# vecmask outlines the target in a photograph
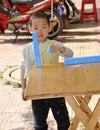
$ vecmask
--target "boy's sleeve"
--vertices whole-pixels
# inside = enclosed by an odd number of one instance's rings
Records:
[[[64,57],[68,58],[73,57],[73,53],[72,49],[65,47],[65,51],[66,52],[62,53]]]
[[[25,69],[25,58],[26,60],[25,56],[26,58],[25,53],[25,47],[22,52],[20,64],[20,69],[26,70]]]

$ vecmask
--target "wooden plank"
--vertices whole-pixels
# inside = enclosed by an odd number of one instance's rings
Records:
[[[49,64],[43,65],[39,68],[37,68],[34,66],[32,66],[26,89],[26,97],[30,99],[31,98],[42,98],[53,97],[57,97],[69,95],[77,95],[94,94],[99,94],[100,92],[100,63],[96,63],[80,65],[64,66],[64,64],[62,63],[58,63],[56,64]]]
[[[89,107],[88,104],[83,97],[75,96],[75,98],[78,102],[80,105],[81,110],[86,114],[89,119],[90,119],[93,113]],[[98,127],[99,123],[98,120],[95,126]],[[97,117],[97,119],[98,119],[98,118]]]
[[[87,117],[85,113],[84,115],[84,113],[77,102],[74,97],[68,96],[66,98],[68,103],[69,103],[71,107],[79,119],[83,124],[85,126],[86,126],[88,122],[88,118]],[[74,127],[73,130],[75,129]]]
[[[100,128],[100,122],[99,124],[98,120],[100,116],[100,111],[99,113],[100,107],[100,98],[93,112],[92,114],[91,112],[91,117],[88,118],[87,116],[81,108],[80,106],[82,105],[78,103],[76,99],[73,98],[75,97],[67,96],[66,98],[71,107],[75,113],[76,115],[74,119],[74,124],[75,122],[78,123],[78,120],[79,119],[81,121],[85,128],[85,130],[99,130]],[[73,130],[76,129],[76,124],[74,125],[72,121],[72,124],[69,129],[69,130]],[[88,108],[88,103],[87,106]],[[76,118],[78,117],[78,119]]]
[[[68,130],[76,130],[78,126],[79,122],[79,119],[76,114],[75,116],[71,122],[70,126]]]
[[[74,117],[70,126],[69,130],[74,130],[74,129],[76,130],[80,121],[76,114],[75,114],[75,117]],[[88,95],[83,97],[83,96],[77,96],[77,97],[79,97],[79,98],[83,98],[84,100],[86,102],[87,106],[92,96],[91,95]],[[80,109],[82,107],[80,103]],[[76,96],[75,96],[76,97]]]
[[[64,66],[63,63],[58,63],[60,64],[52,64],[44,65],[37,69],[35,66],[32,66],[30,75],[27,86],[26,95],[27,97],[32,96],[33,98],[36,97],[36,98],[41,97],[52,97],[65,95],[67,91],[67,93],[68,95],[77,93],[77,94],[82,92],[83,91],[86,92],[86,87],[84,87],[85,85],[84,77],[83,72],[81,68],[81,65],[77,65],[80,67],[74,66]],[[82,86],[82,90],[81,89]]]
[[[87,89],[88,93],[90,91],[98,91],[100,88],[100,63],[93,63],[91,64],[86,64],[82,65],[82,67],[84,74],[85,82],[86,80]]]
[[[84,96],[84,101],[88,104],[92,97],[92,95],[88,95]]]
[[[92,115],[86,127],[86,130],[95,130],[95,127],[98,120],[100,116],[100,98],[99,100]]]
[[[75,96],[75,98],[78,102],[80,105],[80,107],[85,114],[86,114],[88,118],[90,118],[92,114],[92,112],[88,105],[85,101],[83,97]]]
[[[97,122],[96,129],[96,130],[100,130],[100,121],[98,124]]]

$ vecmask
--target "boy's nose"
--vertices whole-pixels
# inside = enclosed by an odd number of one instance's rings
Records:
[[[38,31],[38,34],[42,34],[42,30],[40,28]]]
[[[38,29],[38,32],[41,33],[43,31],[40,29]]]

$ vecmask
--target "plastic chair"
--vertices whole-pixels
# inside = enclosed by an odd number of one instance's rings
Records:
[[[96,4],[95,0],[82,0],[81,9],[80,22],[83,23],[84,19],[94,18],[95,22],[98,22],[98,18],[97,13]],[[91,12],[86,12],[85,9],[85,5],[87,4],[92,4],[93,6],[93,11]]]

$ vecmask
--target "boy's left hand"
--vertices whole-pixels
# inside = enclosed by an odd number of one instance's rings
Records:
[[[52,45],[51,48],[52,48],[52,52],[57,52],[58,51],[62,53],[66,50],[64,49],[66,48],[55,45]]]
[[[58,51],[62,53],[66,50],[64,49],[66,48],[55,45],[52,45],[51,48],[52,48],[52,52],[57,52]]]

